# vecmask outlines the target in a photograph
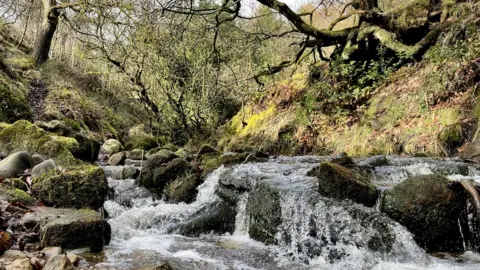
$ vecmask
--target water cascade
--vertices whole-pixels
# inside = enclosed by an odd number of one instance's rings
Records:
[[[227,168],[221,167],[207,177],[203,184],[198,187],[198,193],[194,202],[173,204],[157,199],[144,189],[136,186],[134,179],[117,179],[124,167],[104,168],[109,177],[109,184],[115,191],[105,205],[112,228],[112,243],[107,247],[99,260],[92,263],[94,269],[133,269],[167,260],[174,269],[389,269],[480,269],[480,255],[470,250],[456,257],[442,253],[442,258],[428,254],[416,244],[411,233],[399,224],[373,208],[366,207],[346,200],[339,200],[323,197],[317,191],[316,178],[307,176],[307,172],[332,157],[279,157],[264,163],[248,163]],[[467,179],[479,180],[478,166],[464,163],[457,159],[439,159],[387,157],[388,164],[381,166],[366,166],[375,182],[382,189],[388,189],[411,176],[437,173],[447,176],[452,180]],[[466,190],[473,196],[476,209],[480,209],[477,192],[472,182],[460,181]],[[220,224],[213,224],[220,213],[229,213],[231,217]],[[361,164],[366,159],[357,159],[356,163]],[[226,201],[230,201],[231,207],[225,207]],[[203,229],[197,224],[206,224]],[[219,227],[223,229],[222,233],[217,232]],[[260,242],[251,238],[266,240]]]

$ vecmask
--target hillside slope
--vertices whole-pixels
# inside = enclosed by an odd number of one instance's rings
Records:
[[[105,76],[95,75],[99,72],[87,59],[76,65],[57,59],[53,59],[38,69],[33,66],[29,56],[30,50],[28,46],[18,46],[18,42],[15,38],[15,29],[4,25],[0,30],[0,122],[12,123],[18,120],[43,121],[60,120],[75,130],[91,134],[99,140],[122,137],[130,128],[140,124],[148,118],[149,114],[139,102],[129,95],[130,88],[121,82],[105,82]]]
[[[449,29],[428,52],[421,62],[405,66],[389,75],[371,90],[365,100],[353,110],[330,110],[331,101],[341,103],[342,96],[336,96],[329,93],[330,89],[322,86],[322,81],[313,81],[305,75],[299,74],[289,80],[277,85],[244,107],[224,128],[219,144],[224,150],[253,147],[274,154],[297,154],[314,153],[325,154],[345,152],[350,155],[357,156],[380,154],[400,154],[438,156],[455,155],[463,144],[477,136],[477,125],[480,115],[478,86],[480,81],[480,23],[477,9],[469,19],[454,21]],[[324,100],[330,98],[329,103]]]

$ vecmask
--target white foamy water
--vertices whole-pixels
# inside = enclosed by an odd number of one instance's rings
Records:
[[[219,176],[227,170],[222,167],[212,173],[198,189],[196,200],[190,204],[182,203],[175,204],[153,199],[149,192],[135,185],[134,180],[121,180],[109,179],[109,184],[116,190],[114,198],[105,203],[105,208],[110,216],[109,222],[112,227],[112,242],[105,249],[102,262],[96,264],[92,269],[134,269],[166,260],[176,269],[214,270],[219,269],[330,269],[334,270],[347,269],[401,269],[439,270],[448,269],[480,269],[480,255],[468,252],[459,257],[441,259],[427,255],[413,240],[412,236],[405,228],[382,215],[377,210],[348,202],[342,202],[322,197],[317,193],[315,180],[305,174],[319,163],[332,157],[280,157],[267,163],[238,165],[234,168],[232,176],[247,182],[254,188],[257,183],[266,183],[278,189],[281,195],[279,203],[282,219],[275,237],[278,246],[267,246],[249,238],[250,217],[247,210],[249,192],[241,193],[236,207],[235,228],[231,235],[206,234],[196,237],[186,237],[178,234],[183,226],[191,220],[206,215],[219,204],[221,200],[215,192],[219,183]],[[451,180],[480,179],[476,168],[453,159],[436,160],[413,158],[389,158],[390,165],[373,169],[377,184],[393,185],[415,175],[438,173],[448,176]],[[393,239],[379,238],[378,230],[386,230]],[[119,175],[120,168],[106,168],[112,176]],[[375,243],[372,249],[372,240],[377,238],[390,243]]]

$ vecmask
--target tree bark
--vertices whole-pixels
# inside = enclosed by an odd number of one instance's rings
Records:
[[[48,60],[52,42],[53,37],[57,29],[60,14],[59,10],[55,6],[57,1],[53,0],[43,0],[44,18],[42,26],[38,36],[36,40],[33,52],[33,60],[35,65],[39,65],[42,64]]]

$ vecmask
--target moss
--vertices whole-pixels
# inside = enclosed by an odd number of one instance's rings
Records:
[[[104,172],[100,167],[89,165],[71,167],[68,171],[62,172],[52,171],[42,175],[34,180],[33,186],[33,190],[45,205],[59,207],[87,208],[96,209],[103,206],[108,190],[108,184]]]
[[[219,154],[217,153],[210,153],[202,155],[201,160],[198,162],[201,164],[202,170],[202,177],[206,177],[209,174],[214,171],[222,165],[222,161]]]
[[[150,134],[145,131],[145,127],[143,124],[134,127],[129,130],[128,138],[127,139],[125,145],[127,150],[138,149],[149,150],[158,146],[162,141],[158,140],[160,139],[154,136],[155,135]]]
[[[2,122],[0,122],[0,132],[4,129],[9,127],[12,125]]]
[[[34,63],[31,57],[13,57],[15,58],[10,58],[6,59],[6,63],[14,67],[15,68],[23,70],[33,69],[34,67]]]
[[[9,179],[5,179],[3,182],[5,185],[13,188],[22,190],[24,191],[28,191],[28,189],[26,183],[26,182],[21,179],[17,178],[11,178]]]
[[[203,144],[199,149],[198,154],[197,152],[198,157],[200,157],[205,154],[211,154],[213,153],[218,154],[218,150],[217,150],[211,145],[207,144]]]
[[[19,86],[12,85],[8,85],[5,78],[0,78],[0,121],[5,121],[10,123],[20,119],[26,119],[30,120],[33,116],[32,111],[28,103],[25,92],[17,89]]]
[[[324,162],[317,168],[309,172],[308,175],[317,177],[319,184],[319,191],[322,195],[338,199],[349,199],[355,202],[363,204],[371,207],[375,204],[378,197],[378,192],[375,186],[371,183],[369,179],[351,170],[337,164],[328,162]]]
[[[462,191],[451,188],[451,182],[444,177],[437,175],[426,175],[413,177],[404,181],[390,190],[385,192],[382,201],[381,210],[390,217],[406,227],[413,235],[417,243],[428,251],[459,251],[463,250],[462,233],[459,229],[461,225],[461,214],[465,209],[467,196]]]
[[[78,210],[72,209],[62,209],[43,207],[38,209],[34,212],[28,213],[22,218],[22,222],[26,227],[39,233],[41,244],[44,246],[55,246],[72,249],[90,247],[91,250],[98,252],[104,245],[109,243],[111,236],[111,227],[102,217],[98,212],[92,210],[82,209]]]
[[[71,152],[78,151],[80,147],[80,146],[76,139],[68,137],[58,136],[54,135],[50,135],[54,140],[58,142],[65,148]]]
[[[3,129],[0,133],[0,150],[9,153],[20,151],[27,151],[31,153],[36,153],[54,159],[59,165],[64,167],[77,164],[78,163],[70,152],[65,146],[75,146],[74,140],[67,138],[50,135],[42,129],[24,120],[21,120],[8,127]]]
[[[0,184],[0,200],[8,201],[10,203],[18,203],[26,205],[31,205],[35,204],[35,200],[27,193],[23,190],[5,185],[4,184]]]
[[[187,175],[194,174],[195,171],[192,165],[188,162],[180,158],[176,158],[168,163],[166,166],[159,167],[153,170],[153,173],[151,173],[151,176],[142,176],[142,180],[140,181],[140,185],[160,194],[164,191],[164,187],[176,179],[183,179]]]
[[[167,185],[164,192],[166,196],[169,201],[178,202],[185,202],[190,203],[195,197],[196,189],[200,182],[198,177],[194,174],[187,174],[176,179]]]

